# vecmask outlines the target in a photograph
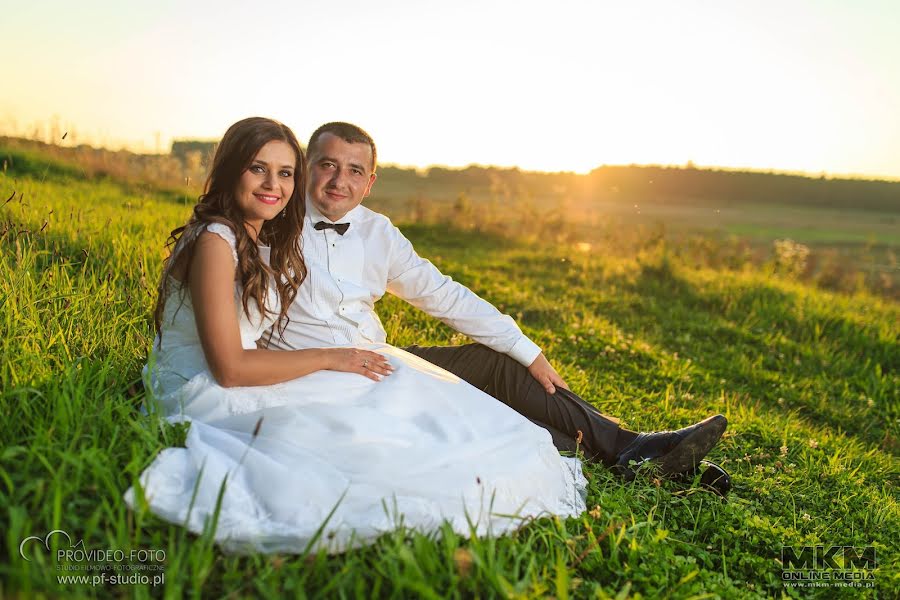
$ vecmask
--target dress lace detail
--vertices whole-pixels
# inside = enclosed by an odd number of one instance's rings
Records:
[[[206,226],[206,231],[216,234],[228,242],[236,265],[238,264],[238,258],[236,248],[237,244],[235,234],[229,226],[215,222]]]

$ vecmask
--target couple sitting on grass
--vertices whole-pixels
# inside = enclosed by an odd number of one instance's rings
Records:
[[[438,531],[445,522],[461,535],[502,534],[540,515],[576,516],[585,509],[585,484],[579,457],[562,457],[558,451],[582,451],[584,460],[601,462],[631,480],[636,463],[653,462],[667,476],[693,471],[725,431],[726,419],[719,414],[677,431],[638,433],[624,429],[572,392],[539,349],[509,317],[422,258],[389,219],[360,205],[376,181],[376,146],[366,131],[346,123],[327,123],[313,133],[305,155],[290,128],[267,118],[248,118],[232,125],[219,143],[205,189],[187,224],[171,232],[172,253],[164,265],[155,317],[158,332],[145,374],[154,406],[171,422],[191,421],[184,448],[165,448],[140,477],[141,487],[128,489],[125,500],[135,509],[141,494],[155,514],[199,533],[217,512],[215,538],[227,552],[303,552],[323,547],[332,552],[367,543],[400,525],[426,533]],[[391,347],[373,306],[388,291],[480,343],[453,347]]]

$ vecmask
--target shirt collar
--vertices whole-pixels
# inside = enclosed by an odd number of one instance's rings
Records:
[[[322,214],[312,203],[308,197],[305,199],[306,211],[306,215],[312,225],[314,225],[320,221],[324,221],[327,223],[349,223],[353,225],[362,211],[362,203],[347,213],[337,221],[333,221]]]

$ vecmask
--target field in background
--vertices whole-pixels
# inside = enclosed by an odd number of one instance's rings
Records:
[[[379,178],[367,205],[402,223],[452,223],[456,228],[524,239],[571,244],[582,252],[612,252],[620,256],[633,256],[647,246],[665,242],[670,252],[692,264],[717,268],[768,268],[827,289],[849,292],[865,289],[896,299],[900,298],[900,182],[813,178],[804,176],[650,167],[602,167],[587,175],[522,172],[518,170],[475,167],[457,170],[435,167],[421,172],[387,165],[379,168]],[[201,192],[210,145],[179,142],[176,155],[142,155],[91,148],[52,145],[21,139],[0,137],[0,160],[6,167],[40,176],[57,171],[88,177],[111,177],[134,186],[164,190],[190,204]],[[29,162],[32,155],[42,157],[33,165]]]
[[[441,177],[411,176],[408,171],[385,169],[376,184],[369,205],[405,222],[452,223],[461,228],[529,239],[574,243],[585,251],[614,252],[618,255],[633,255],[649,243],[666,242],[672,252],[699,266],[740,268],[744,265],[782,271],[826,289],[849,292],[865,289],[900,299],[900,183],[877,182],[887,188],[866,199],[866,182],[861,182],[858,198],[853,189],[837,198],[805,194],[795,202],[789,194],[773,200],[765,191],[742,190],[718,197],[654,193],[643,190],[629,192],[590,184],[589,176],[566,174],[534,174],[539,184],[528,186],[529,174],[484,168],[479,179],[494,177],[491,184],[471,182],[472,175],[441,173]],[[778,240],[789,240],[809,251],[803,257],[779,255]],[[637,173],[656,169],[633,167]]]
[[[900,304],[859,286],[853,294],[829,292],[803,281],[798,247],[781,245],[779,260],[769,244],[757,263],[745,242],[693,237],[670,239],[671,225],[598,219],[593,228],[604,233],[586,242],[570,224],[543,210],[535,198],[515,197],[520,220],[501,219],[505,193],[496,186],[496,208],[474,209],[479,190],[423,201],[389,185],[372,202],[389,204],[418,250],[442,270],[511,314],[546,352],[570,385],[596,406],[637,429],[677,428],[719,411],[729,418],[729,430],[711,456],[731,471],[735,486],[727,502],[694,485],[657,479],[651,472],[626,485],[595,464],[588,466],[590,511],[577,519],[535,521],[507,538],[466,540],[449,533],[438,541],[404,531],[385,536],[376,546],[337,556],[226,556],[216,550],[209,535],[194,536],[141,510],[129,512],[121,496],[161,449],[183,443],[184,432],[137,413],[143,397],[136,383],[152,338],[150,314],[167,232],[188,217],[196,190],[114,173],[114,155],[100,172],[40,149],[5,151],[7,166],[0,175],[0,526],[5,560],[0,563],[0,596],[226,596],[279,597],[284,594],[359,597],[639,598],[896,597],[900,592],[896,538],[900,525],[896,470],[900,433]],[[165,588],[60,584],[57,567],[80,566],[32,546],[27,562],[18,553],[23,538],[62,528],[89,549],[166,549]],[[786,546],[875,546],[878,559],[873,588],[790,588],[781,584],[781,547]],[[466,339],[392,297],[377,306],[392,343],[462,343]]]

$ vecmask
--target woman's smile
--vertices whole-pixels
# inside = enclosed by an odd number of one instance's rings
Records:
[[[254,193],[257,199],[264,203],[268,205],[277,205],[281,199],[280,196],[273,195],[269,194],[258,193]]]

